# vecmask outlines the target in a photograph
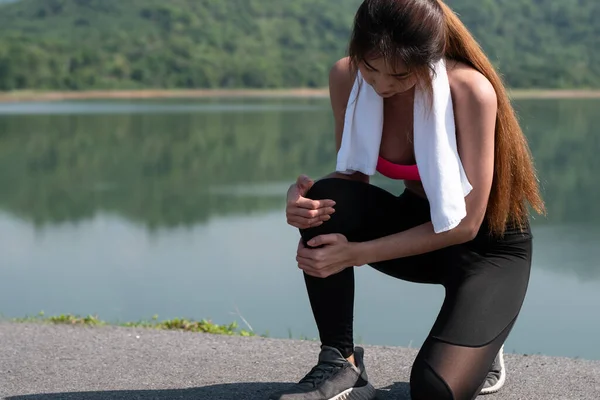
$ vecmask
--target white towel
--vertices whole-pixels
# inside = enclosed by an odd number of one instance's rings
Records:
[[[457,151],[457,147],[453,107],[445,61],[443,59],[435,65],[435,74],[433,78],[433,107],[428,110],[426,93],[418,89],[415,94],[414,117],[414,150],[421,180],[430,205],[431,218],[435,233],[441,233],[455,228],[466,215],[466,207],[465,198],[472,189]],[[368,175],[375,175],[381,141],[383,125],[383,100],[358,72],[347,106],[342,141],[337,158],[336,171],[348,174],[358,171]]]

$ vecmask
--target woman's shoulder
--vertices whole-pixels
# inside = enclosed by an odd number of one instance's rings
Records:
[[[335,62],[331,68],[329,75],[329,88],[331,101],[335,110],[340,113],[346,106],[356,78],[356,74],[351,65],[349,57],[345,57]]]
[[[497,94],[492,84],[488,78],[474,68],[464,63],[456,61],[447,61],[447,67],[448,75],[452,97],[459,108],[462,105],[471,107],[490,106],[496,107],[497,103]]]
[[[354,82],[356,75],[352,67],[349,57],[345,57],[336,61],[333,65],[330,70],[329,78],[330,86],[343,87],[352,86]]]

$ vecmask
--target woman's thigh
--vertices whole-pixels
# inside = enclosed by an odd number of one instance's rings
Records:
[[[468,245],[457,246],[447,253],[446,266],[441,270],[443,283],[446,289],[446,298],[431,332],[433,338],[458,345],[477,347],[490,342],[517,318],[524,301],[529,284],[532,256],[532,240],[529,238],[518,242],[508,243],[497,242],[478,252]]]

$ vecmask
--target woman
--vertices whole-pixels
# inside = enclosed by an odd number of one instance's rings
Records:
[[[303,274],[322,345],[318,363],[295,385],[284,392],[272,395],[271,399],[372,399],[376,392],[368,380],[363,362],[363,349],[353,345],[354,267],[368,265],[392,277],[418,283],[442,284],[447,292],[438,317],[413,364],[410,379],[412,400],[473,399],[479,394],[497,391],[504,383],[502,347],[519,313],[527,290],[532,256],[532,237],[528,221],[528,205],[541,214],[544,209],[528,147],[498,75],[469,32],[449,8],[439,0],[365,0],[357,11],[348,57],[337,62],[330,72],[330,93],[335,122],[337,149],[341,145],[345,110],[357,71],[384,100],[384,126],[380,149],[380,172],[394,167],[410,173],[392,176],[404,180],[406,190],[398,197],[369,183],[369,177],[360,173],[348,174],[334,173],[315,183],[303,175],[288,191],[287,222],[302,232],[296,259]],[[419,180],[414,178],[416,167],[412,139],[414,96],[416,87],[431,88],[430,66],[443,58],[446,62],[456,125],[457,146],[463,166],[473,188],[466,198],[467,215],[455,228],[436,234],[431,224],[429,203]]]

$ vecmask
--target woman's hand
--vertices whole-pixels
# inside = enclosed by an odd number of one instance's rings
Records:
[[[340,272],[346,268],[355,266],[357,260],[354,254],[354,248],[353,243],[348,242],[347,238],[341,234],[326,234],[311,239],[308,243],[309,246],[314,247],[319,246],[319,248],[312,248],[304,246],[302,239],[299,242],[296,260],[299,268],[309,275],[318,278],[325,278]]]
[[[314,183],[311,179],[304,175],[300,175],[295,183],[288,188],[287,197],[287,202],[286,211],[287,223],[297,228],[304,229],[315,227],[330,219],[330,215],[335,211],[333,207],[336,203],[332,200],[312,200],[304,197]]]

